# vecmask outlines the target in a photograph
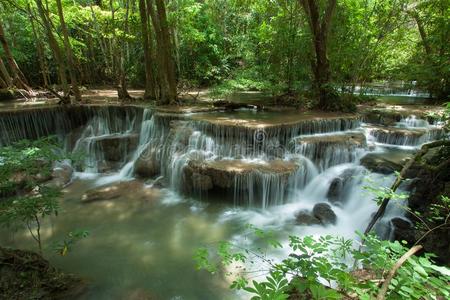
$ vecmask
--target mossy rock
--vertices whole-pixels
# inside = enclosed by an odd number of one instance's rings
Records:
[[[86,283],[82,280],[71,275],[65,274],[53,267],[40,255],[32,251],[11,249],[0,247],[0,298],[12,300],[27,299],[76,299],[85,291]]]
[[[0,89],[0,101],[7,101],[16,99],[16,92],[15,94],[14,90],[8,89]]]

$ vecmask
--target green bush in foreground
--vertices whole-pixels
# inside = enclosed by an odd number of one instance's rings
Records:
[[[316,238],[309,236],[302,237],[290,236],[289,241],[290,254],[280,262],[275,262],[266,256],[267,248],[282,248],[282,245],[273,238],[273,233],[267,233],[250,225],[251,230],[268,246],[263,248],[245,249],[228,242],[221,242],[214,252],[207,248],[199,248],[195,256],[198,268],[214,273],[218,272],[223,267],[227,269],[226,276],[233,276],[232,289],[244,290],[254,295],[252,299],[348,299],[438,299],[442,297],[447,300],[450,296],[450,269],[435,265],[432,261],[433,254],[409,257],[395,272],[389,283],[386,293],[380,293],[381,286],[399,260],[409,249],[398,242],[381,241],[373,236],[359,235],[364,245],[358,248],[353,247],[353,240],[330,236],[323,236]],[[257,277],[258,281],[250,280],[252,276]],[[264,280],[258,280],[264,275]]]

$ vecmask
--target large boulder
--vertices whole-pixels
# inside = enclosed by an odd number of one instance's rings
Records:
[[[337,219],[337,217],[333,210],[332,210],[330,205],[326,203],[317,203],[313,208],[313,216],[320,220],[321,223],[325,225],[330,224],[335,224]]]
[[[190,160],[183,170],[183,177],[185,190],[189,190],[193,187],[201,190],[222,189],[229,189],[234,187],[236,177],[254,174],[270,174],[280,176],[281,180],[287,185],[289,176],[293,174],[298,170],[299,166],[296,162],[290,161],[274,160],[267,162],[249,162],[242,160],[228,160],[206,161]],[[241,188],[245,188],[245,185],[240,185]]]
[[[141,178],[151,178],[159,174],[161,170],[161,165],[158,159],[158,149],[150,145],[150,146],[145,149],[140,155],[136,161],[134,167],[134,171],[137,176]]]
[[[391,174],[402,169],[404,164],[407,158],[405,157],[403,161],[401,160],[394,161],[389,155],[388,153],[369,153],[360,160],[360,164],[369,170],[376,173],[386,174]]]
[[[140,137],[136,134],[115,134],[106,136],[98,137],[95,141],[103,152],[104,158],[107,161],[116,162],[120,162],[124,160],[131,153],[136,149]]]
[[[348,133],[339,133],[304,136],[300,137],[295,140],[295,151],[311,159],[317,163],[324,165],[324,167],[329,167],[329,166],[347,162],[354,160],[356,150],[366,148],[367,144],[365,135],[360,132],[350,132]]]

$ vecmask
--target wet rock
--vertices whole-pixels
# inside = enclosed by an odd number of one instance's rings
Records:
[[[319,154],[325,152],[326,148],[330,147],[353,148],[362,148],[366,147],[366,138],[363,133],[355,132],[350,133],[340,134],[332,134],[307,136],[297,139],[297,143],[302,144],[306,144],[315,145],[316,150]]]
[[[161,165],[157,158],[157,149],[151,146],[144,150],[136,161],[134,167],[134,171],[137,176],[143,178],[151,178],[159,174],[160,174]]]
[[[177,142],[177,147],[184,147],[188,145],[189,144],[189,140],[193,132],[193,131],[192,127],[188,126],[188,122],[186,121],[178,120],[174,120],[170,122],[170,124],[171,130],[169,134],[169,138],[171,138],[176,144]]]
[[[152,199],[159,195],[159,192],[155,189],[145,188],[144,183],[137,180],[132,181],[116,182],[112,184],[104,186],[99,187],[88,191],[82,196],[81,201],[83,203],[90,203],[98,201],[114,200],[120,198],[130,198],[136,200],[141,200]]]
[[[330,205],[326,203],[320,203],[315,205],[312,212],[313,212],[313,216],[317,218],[321,223],[325,225],[330,224],[335,224],[337,219],[337,217],[333,210],[332,210]]]
[[[95,142],[98,143],[103,151],[105,161],[119,162],[124,160],[127,156],[129,154],[136,149],[138,142],[139,138],[137,134],[125,134],[127,135],[119,134],[116,135],[112,135],[98,138],[97,137]]]
[[[27,96],[29,96],[29,94],[28,92],[24,90],[12,89],[0,89],[0,101],[5,101],[17,99],[22,98],[24,98],[23,94]]]
[[[328,200],[333,203],[341,203],[344,199],[345,197],[344,193],[347,186],[352,179],[356,172],[356,170],[354,169],[346,169],[346,170],[339,175],[339,176],[332,180],[327,195]]]
[[[395,172],[395,171],[399,171],[403,168],[403,164],[398,163],[386,158],[385,154],[381,153],[382,154],[376,153],[369,153],[360,160],[361,165],[365,167],[369,170],[373,172],[384,174],[391,174]]]
[[[415,230],[412,223],[411,222],[407,220],[402,218],[397,217],[392,219],[391,218],[390,224],[391,222],[392,229],[394,233],[394,239],[396,239],[399,237],[405,238],[407,240],[413,240],[415,235]]]
[[[296,219],[296,224],[299,225],[320,225],[322,224],[320,220],[307,211],[301,211],[297,213],[295,217]]]
[[[290,175],[294,174],[298,170],[299,166],[294,162],[278,160],[275,160],[267,162],[248,162],[241,160],[200,161],[196,160],[193,160],[188,162],[187,166],[183,170],[184,184],[187,190],[196,186],[205,189],[219,188],[220,189],[227,189],[232,188],[235,184],[235,180],[236,176],[249,176],[256,173],[261,174],[271,174],[279,176],[282,181],[286,184]]]
[[[439,139],[443,133],[442,129],[438,128],[427,129],[425,128],[419,128],[409,129],[393,127],[380,127],[372,127],[368,128],[370,135],[374,138],[376,142],[386,144],[397,145],[414,146],[422,144],[428,141]]]
[[[402,115],[398,112],[390,110],[375,109],[371,109],[364,112],[363,113],[363,118],[364,122],[374,124],[378,124],[388,126],[392,126],[394,125],[402,119]]]
[[[192,176],[192,184],[194,189],[202,191],[206,191],[209,190],[213,188],[213,183],[211,177],[207,175],[205,175],[198,173],[193,173]]]
[[[422,150],[424,154],[416,158],[411,166],[406,172],[405,177],[410,179],[409,184],[410,194],[408,200],[408,206],[411,211],[419,212],[422,219],[430,220],[434,212],[430,209],[432,205],[443,205],[442,196],[446,196],[450,195],[450,141],[438,141],[423,146]],[[437,260],[441,263],[446,265],[450,264],[450,258],[448,254],[450,251],[450,230],[444,228],[434,230],[427,235],[421,242],[424,247],[425,251],[434,253],[438,256]],[[397,227],[394,233],[395,239],[408,241],[412,245],[426,232],[417,229],[412,234],[412,229],[408,229],[398,222],[393,224]],[[428,222],[428,227],[433,228],[442,224],[442,220],[433,222]],[[413,216],[408,216],[413,223],[420,222]],[[446,213],[441,210],[441,216],[446,217]]]
[[[51,176],[52,178],[47,184],[47,185],[52,187],[61,188],[63,187],[70,182],[71,179],[73,174],[73,169],[70,165],[66,164],[62,164],[60,165],[55,167],[52,172]]]

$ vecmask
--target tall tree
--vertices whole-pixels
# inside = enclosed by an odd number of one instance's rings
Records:
[[[314,50],[314,58],[311,63],[314,77],[314,83],[319,99],[319,107],[323,109],[328,109],[336,107],[336,103],[330,103],[337,100],[335,97],[330,97],[332,93],[331,93],[329,85],[331,73],[330,70],[330,63],[327,54],[328,38],[331,25],[331,21],[335,11],[337,0],[327,0],[323,14],[321,10],[319,1],[313,0],[299,0],[300,3],[305,13],[312,36],[312,43]]]
[[[141,21],[142,39],[144,56],[145,72],[145,91],[144,98],[156,99],[157,94],[156,91],[156,83],[153,69],[152,65],[153,49],[153,44],[151,32],[151,28],[148,21],[146,4],[145,0],[139,0],[139,10]]]
[[[176,76],[175,69],[175,65],[173,55],[173,49],[172,40],[170,37],[169,25],[167,20],[166,9],[164,2],[164,0],[156,0],[156,11],[152,0],[147,0],[147,8],[150,15],[155,32],[156,39],[158,47],[157,53],[157,63],[160,87],[159,104],[172,104],[176,102],[177,98]]]
[[[6,59],[10,69],[12,75],[13,83],[19,88],[25,89],[29,91],[32,89],[28,86],[28,83],[24,75],[17,64],[14,58],[7,41],[4,33],[3,26],[1,19],[0,20],[0,42],[2,45]]]
[[[67,80],[65,64],[64,59],[57,41],[53,33],[53,26],[50,19],[48,15],[48,11],[44,6],[41,0],[36,0],[36,2],[41,20],[45,28],[46,35],[47,35],[49,45],[52,51],[54,57],[57,64],[58,73],[59,77],[63,90],[63,98],[64,102],[70,102],[70,98],[69,94],[70,90]]]
[[[72,48],[69,40],[69,36],[64,16],[61,0],[56,0],[60,22],[61,27],[63,34],[63,38],[65,51],[67,56],[69,75],[70,75],[72,87],[76,101],[79,102],[81,101],[81,94],[79,89],[74,58]]]

